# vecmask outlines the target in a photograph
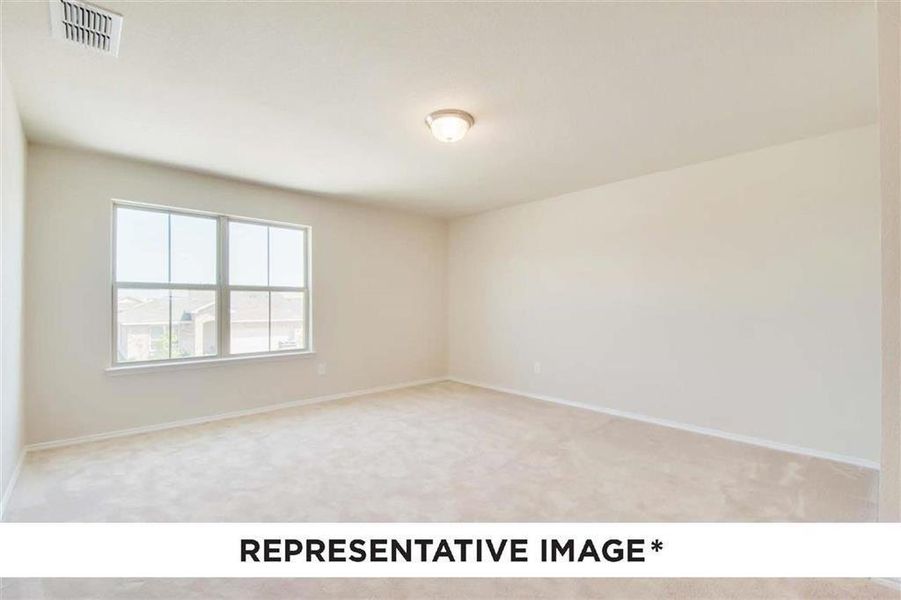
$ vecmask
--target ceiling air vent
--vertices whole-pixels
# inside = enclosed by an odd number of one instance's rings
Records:
[[[76,0],[49,0],[51,23],[51,31],[54,38],[65,40],[90,48],[102,53],[118,56],[119,45],[123,20],[122,16],[98,7]]]

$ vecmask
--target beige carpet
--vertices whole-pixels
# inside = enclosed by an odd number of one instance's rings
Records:
[[[451,383],[441,383],[260,415],[30,454],[7,511],[9,521],[869,521],[875,519],[877,479],[875,472],[828,461],[788,454]],[[866,581],[708,580],[579,581],[563,580],[350,581],[144,580],[7,580],[0,587],[3,599],[24,598],[386,597],[835,598],[901,598],[901,594]]]
[[[542,599],[553,600],[574,599],[683,600],[777,599],[838,600],[875,599],[899,600],[901,593],[868,581],[858,580],[707,580],[689,579],[663,580],[619,580],[555,579],[512,580],[466,579],[423,580],[404,579],[348,580],[221,579],[217,580],[98,580],[69,579],[65,580],[9,580],[3,600],[57,598],[96,600],[110,598],[130,600],[219,599],[267,599],[290,600],[305,598],[337,600],[391,599]]]

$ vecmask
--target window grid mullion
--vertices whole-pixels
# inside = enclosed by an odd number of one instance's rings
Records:
[[[230,292],[228,287],[229,279],[228,230],[228,217],[220,216],[219,221],[218,241],[219,247],[218,259],[219,264],[218,279],[219,288],[218,292],[219,300],[217,308],[219,312],[219,324],[218,331],[219,337],[217,350],[220,356],[230,356],[230,330],[231,326],[230,319]]]
[[[271,279],[271,241],[270,236],[271,228],[267,226],[266,228],[267,236],[266,248],[267,260],[267,267],[266,271],[267,279],[267,297],[268,305],[267,316],[268,320],[267,335],[267,347],[268,351],[272,351],[272,302]]]
[[[167,339],[168,351],[168,356],[171,361],[172,358],[172,345],[173,331],[172,314],[173,290],[170,288],[168,291],[169,326]],[[171,221],[171,214],[170,219]],[[171,257],[170,262],[171,264]]]
[[[171,226],[172,222],[172,215],[170,211],[167,215],[167,280],[171,287],[172,281],[172,230]],[[171,361],[172,355],[172,339],[173,335],[172,312],[172,290],[170,286],[168,289],[168,322],[167,341],[168,357]]]
[[[141,282],[129,281],[127,282],[118,282],[114,285],[121,288],[148,289],[157,289],[164,290],[169,289],[192,290],[200,290],[215,291],[219,287],[215,284],[193,284],[171,283],[149,282]]]
[[[167,280],[171,285],[172,281],[172,239],[171,234],[172,230],[171,227],[172,215],[171,212],[167,214],[167,246],[168,244],[167,253]]]
[[[277,292],[304,292],[308,288],[300,286],[296,287],[290,286],[273,286],[269,287],[265,286],[239,285],[228,286],[231,291],[242,291],[251,292],[255,291],[264,292],[270,291]]]

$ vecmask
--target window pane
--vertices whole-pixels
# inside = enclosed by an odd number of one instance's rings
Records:
[[[229,284],[234,285],[267,285],[267,227],[258,225],[236,222],[229,222],[228,258],[229,266]]]
[[[271,292],[271,333],[270,350],[276,351],[280,350],[303,349],[305,344],[304,324],[304,292]]]
[[[172,290],[171,358],[180,358],[217,355],[216,292],[211,290]]]
[[[159,212],[116,207],[116,275],[118,281],[129,282],[144,282],[159,283],[168,281],[168,214]]]
[[[117,353],[119,362],[157,360],[169,358],[169,290],[119,289],[117,301]]]
[[[304,287],[304,234],[303,230],[273,227],[269,227],[269,286]]]
[[[243,292],[235,291],[230,293],[230,353],[235,354],[269,351],[269,292]]]
[[[171,281],[175,283],[210,284],[216,283],[217,241],[217,223],[216,219],[171,214]]]

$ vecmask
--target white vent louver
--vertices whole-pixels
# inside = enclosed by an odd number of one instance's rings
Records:
[[[85,46],[105,54],[118,55],[123,20],[122,16],[104,9],[76,0],[49,0],[52,36],[59,39],[65,40]]]

